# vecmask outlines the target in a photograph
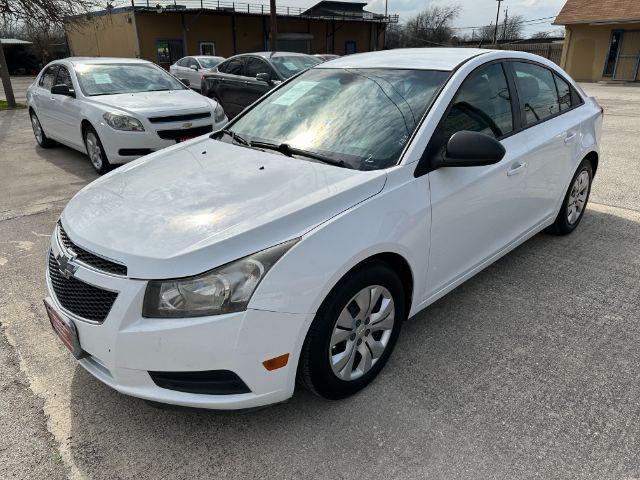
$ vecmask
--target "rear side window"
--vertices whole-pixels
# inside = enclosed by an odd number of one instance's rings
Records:
[[[238,75],[242,75],[243,63],[242,58],[232,58],[219,66],[218,70],[224,73]]]
[[[465,130],[481,132],[499,138],[513,131],[513,120],[510,94],[505,74],[501,64],[492,64],[473,73],[465,80],[452,102],[449,112],[441,124],[439,141],[442,147],[454,133]]]
[[[551,71],[543,67],[528,63],[512,62],[514,71],[522,108],[525,114],[525,119],[526,125],[531,125],[550,117],[560,112],[560,106],[554,80],[554,76]]]
[[[554,76],[557,88],[560,111],[566,111],[572,107],[572,97],[571,88],[569,84],[561,78],[554,74]]]
[[[41,77],[39,83],[40,86],[46,89],[50,90],[54,83],[55,74],[58,67],[57,65],[53,65],[46,68]]]

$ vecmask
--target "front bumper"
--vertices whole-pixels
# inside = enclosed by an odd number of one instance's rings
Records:
[[[141,317],[143,299],[147,282],[106,274],[80,265],[74,275],[76,279],[101,288],[119,292],[117,298],[103,323],[90,322],[75,315],[62,307],[53,292],[48,269],[46,277],[50,303],[58,313],[73,321],[78,333],[81,347],[87,355],[78,362],[96,378],[122,393],[159,402],[194,407],[221,409],[250,408],[283,401],[293,395],[298,359],[305,333],[313,315],[291,314],[254,310],[207,317],[176,319],[150,319]],[[234,372],[249,389],[249,393],[214,395],[184,392],[160,387],[154,383],[149,372],[197,372],[223,370]],[[266,369],[261,362],[288,353],[290,357],[286,366],[272,371]],[[50,247],[55,257],[60,254],[61,248],[54,234]]]
[[[157,131],[164,130],[178,130],[182,128],[185,122],[172,122],[147,125],[145,120],[145,131],[137,132],[119,131],[112,128],[102,121],[97,128],[97,131],[110,164],[120,164],[129,162],[147,154],[151,153],[176,144],[176,139],[161,139]],[[221,129],[228,121],[226,117],[222,121],[215,123],[212,118],[190,122],[190,128],[212,126],[212,132]]]

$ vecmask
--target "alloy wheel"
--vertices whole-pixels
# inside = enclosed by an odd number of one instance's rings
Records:
[[[373,285],[363,289],[354,296],[343,309],[338,317],[331,336],[329,348],[329,361],[334,374],[340,379],[346,381],[351,381],[361,377],[371,369],[384,353],[389,343],[395,321],[395,307],[392,295],[386,288],[378,285]]]
[[[38,143],[42,145],[44,139],[43,134],[42,128],[38,119],[33,113],[31,116],[31,122],[34,134]]]
[[[581,214],[584,209],[589,191],[590,180],[589,173],[584,169],[576,178],[571,188],[569,199],[567,205],[567,220],[570,225],[572,225],[579,219]]]
[[[99,142],[96,136],[93,132],[87,132],[85,141],[87,152],[89,156],[91,162],[96,170],[100,171],[103,165],[102,154]]]

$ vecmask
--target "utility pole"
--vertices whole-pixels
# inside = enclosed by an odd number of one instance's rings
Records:
[[[385,14],[384,12],[385,19],[387,17],[388,13],[388,0],[385,0]]]
[[[1,40],[0,41],[0,77],[2,78],[2,82],[4,91],[9,108],[16,108],[16,104],[14,95],[11,83],[10,76],[7,65]]]
[[[497,46],[497,35],[499,19],[499,15],[501,3],[504,0],[497,0],[498,4],[497,12],[496,17],[496,21],[494,29],[494,33],[493,44]]]
[[[502,35],[502,41],[507,40],[507,36],[508,16],[508,6],[505,10],[505,14],[503,30]]]
[[[276,4],[276,0],[270,0],[270,48],[273,53],[277,50],[277,25]]]

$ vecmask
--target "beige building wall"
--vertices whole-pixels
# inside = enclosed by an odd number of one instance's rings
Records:
[[[609,46],[612,30],[640,30],[640,23],[634,24],[598,25],[583,24],[566,26],[566,35],[561,62],[561,66],[575,79],[579,81],[600,81],[604,79],[611,79],[611,77],[602,77]]]
[[[139,55],[134,16],[132,12],[117,13],[94,16],[89,19],[81,17],[65,24],[65,28],[72,56],[108,56],[134,58]]]

